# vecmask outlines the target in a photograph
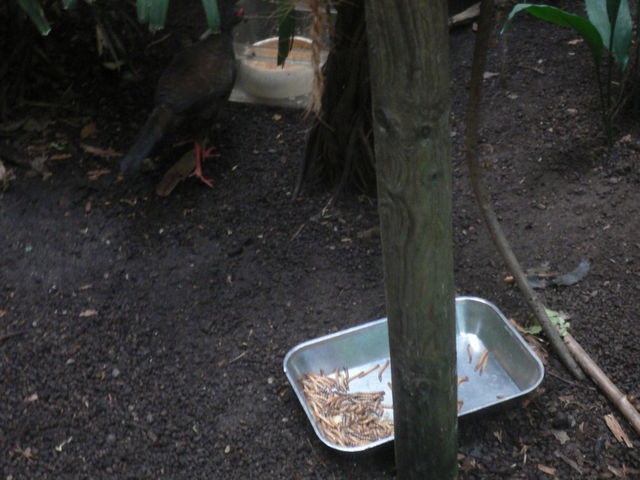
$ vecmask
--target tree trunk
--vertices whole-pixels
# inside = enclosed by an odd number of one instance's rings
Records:
[[[449,116],[449,85],[447,4],[445,0],[379,0],[366,2],[367,35],[369,43],[373,120],[379,213],[380,217],[392,372],[396,463],[399,479],[427,479],[450,480],[457,477],[457,425],[455,311],[453,290],[452,199]]]
[[[337,16],[332,43],[332,48],[324,67],[324,73],[326,80],[322,100],[322,109],[309,134],[303,164],[296,188],[296,193],[303,181],[321,182],[336,186],[338,190],[348,184],[365,191],[372,191],[375,184],[375,172],[371,147],[371,113],[368,54],[363,0],[352,0],[336,3]]]

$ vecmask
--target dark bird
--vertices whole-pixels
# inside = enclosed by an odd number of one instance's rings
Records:
[[[231,6],[221,9],[221,33],[213,34],[178,53],[163,72],[156,87],[153,109],[137,137],[136,141],[121,161],[120,172],[127,175],[140,169],[142,161],[156,149],[166,135],[179,129],[187,132],[195,142],[195,169],[193,174],[210,186],[212,182],[202,175],[202,161],[211,156],[211,149],[207,149],[202,145],[208,134],[211,122],[228,98],[234,85],[236,74],[236,66],[231,32],[234,26],[243,19],[244,9]]]

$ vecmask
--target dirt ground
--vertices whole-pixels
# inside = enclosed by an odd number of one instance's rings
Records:
[[[102,70],[92,53],[85,54],[85,69],[69,69],[65,97],[49,100],[59,108],[30,105],[17,110],[15,120],[28,120],[6,138],[31,157],[46,156],[46,176],[15,167],[16,179],[0,197],[0,469],[3,480],[80,478],[383,479],[395,478],[392,446],[367,454],[343,455],[326,448],[315,435],[282,371],[283,356],[297,343],[385,316],[380,238],[370,234],[377,221],[375,197],[345,193],[333,207],[325,209],[330,193],[323,186],[307,186],[294,201],[290,196],[303,149],[307,124],[298,110],[230,103],[221,114],[213,137],[221,157],[206,164],[204,172],[216,180],[211,189],[190,178],[165,199],[155,195],[155,186],[174,159],[169,149],[137,177],[117,179],[118,154],[126,150],[149,108],[157,68],[151,48],[144,82],[127,83]],[[607,148],[601,129],[593,67],[586,47],[570,32],[522,16],[508,36],[508,52],[495,46],[487,71],[500,74],[487,79],[482,136],[486,176],[503,226],[523,267],[570,271],[584,258],[592,263],[587,277],[571,287],[551,287],[538,291],[548,307],[571,314],[571,332],[622,391],[640,396],[640,348],[636,299],[640,290],[638,122],[630,116],[621,119],[612,149]],[[547,356],[545,380],[534,393],[512,405],[465,418],[459,425],[460,479],[555,479],[640,478],[640,442],[637,435],[591,382],[575,382],[552,354]],[[456,292],[488,299],[517,322],[527,325],[531,316],[486,233],[471,194],[461,150],[464,105],[474,34],[468,26],[451,32],[455,271]],[[611,412],[619,419],[633,446],[617,441],[603,419]]]

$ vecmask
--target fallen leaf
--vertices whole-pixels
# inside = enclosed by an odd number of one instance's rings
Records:
[[[81,317],[88,317],[97,315],[99,313],[95,310],[91,309],[88,309],[83,311],[78,315]]]
[[[541,464],[538,464],[537,469],[549,475],[555,475],[556,471],[556,469],[551,467],[546,466]]]
[[[612,414],[608,414],[603,417],[608,427],[618,441],[625,444],[628,448],[634,448],[633,444],[626,433],[622,428],[620,424]]]
[[[495,72],[488,72],[488,71],[483,73],[483,79],[487,80],[488,79],[495,78],[493,77],[499,76],[499,73]]]
[[[273,121],[278,121],[282,119],[282,115],[276,113],[276,114],[273,115],[272,118]]]
[[[80,138],[83,139],[96,136],[97,130],[95,123],[89,123],[85,125],[84,126],[80,132]]]
[[[189,150],[167,171],[156,188],[156,194],[160,196],[167,196],[175,189],[177,185],[188,177],[194,169],[196,164],[195,154],[195,150]]]
[[[29,396],[23,400],[27,403],[30,403],[38,400],[38,395],[37,393],[33,393],[33,394]]]
[[[583,39],[581,38],[577,38],[572,40],[571,40],[567,42],[569,45],[575,45],[579,44],[583,42]]]
[[[552,432],[555,437],[560,443],[562,445],[564,445],[568,440],[569,442],[569,437],[565,430],[552,430]]]
[[[116,157],[121,156],[121,153],[117,152],[110,148],[109,149],[105,149],[98,147],[86,144],[80,144],[81,148],[86,152],[90,154],[104,158]]]
[[[0,310],[0,318],[4,317],[6,315],[7,311],[5,310]]]

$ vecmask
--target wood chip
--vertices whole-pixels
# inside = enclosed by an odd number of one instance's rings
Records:
[[[624,430],[613,414],[608,414],[603,417],[608,427],[618,441],[625,444],[628,448],[634,448],[633,444]]]
[[[87,172],[87,176],[88,180],[93,181],[97,180],[99,178],[104,175],[110,174],[112,170],[108,169],[100,169],[96,170],[92,170]]]
[[[80,144],[80,147],[86,152],[93,155],[104,158],[117,157],[123,155],[119,152],[117,152],[110,148],[105,149],[87,144]]]
[[[537,469],[549,475],[555,475],[556,471],[556,469],[551,467],[546,466],[541,464],[538,464]]]

